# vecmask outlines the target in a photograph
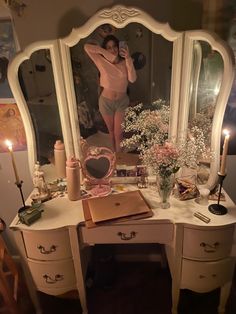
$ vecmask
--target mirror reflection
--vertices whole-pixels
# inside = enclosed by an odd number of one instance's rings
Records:
[[[189,119],[188,123],[189,129],[196,127],[202,131],[204,136],[206,146],[207,146],[210,151],[213,118],[218,95],[221,86],[224,66],[222,56],[216,51],[205,41],[194,41],[193,50],[193,57],[191,78],[190,91],[190,96]],[[200,161],[199,180],[201,184],[205,184],[209,177],[210,160]]]
[[[37,159],[41,165],[48,164],[53,161],[53,150],[54,144],[58,139],[62,139],[62,131],[56,94],[52,67],[50,55],[50,50],[42,49],[33,53],[29,59],[24,61],[20,66],[19,71],[19,79],[21,86],[32,121],[35,133],[37,150]]]
[[[78,44],[70,49],[75,91],[81,136],[91,145],[107,146],[114,151],[120,151],[120,143],[123,135],[121,125],[124,120],[124,109],[142,103],[143,109],[151,108],[154,101],[161,98],[169,103],[170,95],[173,44],[159,35],[155,34],[139,23],[132,23],[121,29],[117,29],[109,24],[104,24],[98,27],[90,36],[79,41]],[[112,61],[112,54],[115,56]],[[116,36],[110,38],[106,36]]]
[[[110,168],[110,161],[107,159],[109,158],[102,157],[98,159],[92,159],[86,160],[85,166],[86,168],[86,172],[90,174],[93,177],[97,179],[101,179],[105,177],[107,174]]]
[[[115,159],[116,161],[115,155],[110,149],[106,147],[101,147],[91,146],[87,148],[85,153],[85,157],[82,163],[82,170],[85,177],[85,182],[86,188],[90,190],[90,193],[95,196],[103,196],[107,195],[111,193],[111,187],[110,178],[113,173],[115,165]]]

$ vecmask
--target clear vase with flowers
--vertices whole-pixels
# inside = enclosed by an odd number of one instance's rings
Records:
[[[180,166],[179,163],[179,152],[176,146],[173,143],[165,141],[163,145],[155,144],[142,152],[141,157],[143,163],[149,166],[154,172],[157,176],[157,184],[160,200],[160,206],[163,208],[169,208],[170,206],[169,199],[174,186],[174,174],[178,171]]]

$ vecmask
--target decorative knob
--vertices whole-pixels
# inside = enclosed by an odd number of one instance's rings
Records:
[[[64,276],[60,274],[56,274],[54,277],[54,278],[46,274],[44,274],[43,277],[44,278],[46,283],[50,284],[54,284],[58,281],[62,281],[64,278]]]
[[[46,250],[44,246],[40,245],[37,246],[37,247],[41,254],[50,254],[56,251],[57,246],[55,245],[50,245],[52,246],[48,249],[50,250]]]
[[[203,242],[202,243],[201,241],[200,246],[203,247],[205,252],[208,253],[214,253],[218,248],[220,244],[219,242],[215,242],[214,244],[210,244]]]
[[[130,240],[136,236],[137,232],[131,231],[129,236],[128,237],[125,233],[119,232],[117,234],[121,239],[122,240],[126,241],[129,240]]]

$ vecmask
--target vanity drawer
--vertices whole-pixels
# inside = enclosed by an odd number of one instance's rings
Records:
[[[76,285],[76,279],[74,269],[73,261],[72,259],[60,261],[40,262],[42,261],[29,260],[28,258],[28,263],[33,279],[38,290],[47,292],[49,289],[49,293],[54,295],[66,292],[72,290]]]
[[[235,261],[234,258],[230,257],[225,259],[213,262],[206,262],[194,261],[183,259],[182,268],[181,289],[189,289],[196,292],[202,293],[211,291],[223,285],[227,282],[232,281],[233,274]]]
[[[160,224],[152,224],[140,225],[136,224],[130,225],[120,225],[106,226],[91,228],[82,227],[82,232],[83,242],[90,244],[129,243],[164,243],[166,244],[171,242],[173,238],[174,230],[173,224],[169,223],[164,223]]]
[[[231,249],[233,240],[233,236],[234,226],[229,227],[220,229],[204,230],[206,229],[193,229],[185,227],[184,230],[183,256],[187,258],[193,259],[206,260],[211,260],[220,259],[229,256]]]
[[[26,253],[29,258],[40,260],[53,260],[64,259],[68,258],[72,256],[68,231],[65,228],[60,230],[46,231],[24,231],[23,234],[24,241],[25,243]]]

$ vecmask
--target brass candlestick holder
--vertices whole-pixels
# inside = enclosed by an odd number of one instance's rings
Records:
[[[30,206],[26,206],[25,203],[25,202],[22,189],[23,181],[19,181],[15,183],[18,188],[20,192],[21,197],[23,205],[19,210],[18,213],[19,213],[31,207]]]
[[[219,181],[219,191],[217,204],[212,204],[208,206],[208,210],[212,213],[216,215],[225,215],[227,212],[227,208],[220,204],[221,190],[222,190],[223,182],[226,176],[226,174],[222,175],[219,171],[218,173]]]

